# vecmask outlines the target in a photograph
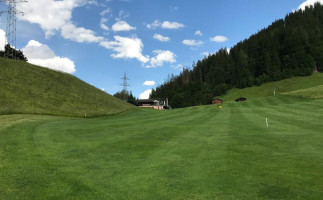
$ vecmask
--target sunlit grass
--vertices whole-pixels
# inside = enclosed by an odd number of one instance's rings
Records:
[[[115,116],[94,118],[90,119],[33,116],[29,115],[9,116],[12,120],[3,116],[0,120],[0,199],[318,199],[322,198],[323,172],[322,164],[323,156],[323,114],[323,99],[311,100],[281,95],[277,97],[260,98],[240,103],[224,103],[222,109],[212,105],[164,111],[149,109],[136,110]],[[267,117],[269,126],[265,126]]]

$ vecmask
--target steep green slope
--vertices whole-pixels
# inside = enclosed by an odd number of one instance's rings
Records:
[[[302,90],[323,85],[323,73],[314,73],[313,75],[304,77],[295,77],[279,81],[266,83],[260,86],[256,86],[242,89],[232,89],[228,91],[226,95],[219,96],[218,98],[222,99],[225,101],[232,101],[240,97],[245,97],[248,99],[271,96],[275,95],[274,94],[274,89],[276,89],[276,95],[279,95],[294,91]],[[323,96],[323,87],[319,87],[315,89],[315,94],[313,93],[314,97],[321,94]],[[314,91],[307,91],[307,96],[310,97]]]
[[[91,116],[108,115],[123,112],[133,108],[135,108],[129,104],[125,103],[118,99],[111,96],[71,75],[65,73],[59,72],[36,66],[20,61],[16,61],[0,58],[0,114],[11,114],[15,113],[30,114],[44,114],[70,116],[80,116],[78,117]]]

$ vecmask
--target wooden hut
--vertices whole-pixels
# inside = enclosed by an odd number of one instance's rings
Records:
[[[219,99],[214,99],[212,102],[212,104],[222,104],[223,102],[223,100]]]

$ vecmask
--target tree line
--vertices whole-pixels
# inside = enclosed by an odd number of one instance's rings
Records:
[[[1,50],[0,53],[0,57],[5,57],[11,59],[21,60],[24,61],[28,61],[26,57],[24,56],[23,52],[14,48],[13,48],[8,44],[6,44],[5,47],[4,51]]]
[[[172,75],[161,85],[152,91],[150,98],[163,98],[168,97],[170,104],[173,108],[177,108],[198,105],[207,104],[216,96],[224,95],[230,88],[243,88],[261,84],[272,81],[276,81],[295,76],[305,76],[310,75],[315,71],[323,71],[323,6],[317,2],[314,6],[308,7],[304,10],[299,10],[288,14],[285,18],[276,21],[266,28],[253,35],[249,38],[240,42],[233,47],[229,51],[225,48],[220,49],[217,53],[210,55],[199,61],[193,64],[192,69],[186,68],[177,76]]]
[[[131,91],[130,92],[128,91],[123,90],[121,91],[120,91],[114,94],[113,96],[129,103],[134,104],[132,105],[137,105],[137,100],[134,95],[133,95]]]

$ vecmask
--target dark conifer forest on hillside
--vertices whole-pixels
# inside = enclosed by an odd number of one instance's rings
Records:
[[[198,105],[207,104],[216,96],[222,95],[232,88],[243,88],[261,84],[272,81],[276,81],[295,76],[305,76],[310,75],[315,71],[323,71],[323,5],[317,4],[315,6],[309,7],[304,10],[299,10],[289,14],[283,19],[277,20],[268,27],[251,36],[250,38],[238,43],[228,52],[225,48],[221,49],[216,53],[208,56],[194,64],[192,69],[185,68],[178,76],[170,76],[166,82],[152,91],[151,98],[168,98],[172,107],[177,108]]]

